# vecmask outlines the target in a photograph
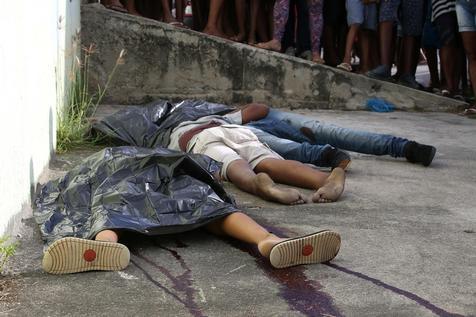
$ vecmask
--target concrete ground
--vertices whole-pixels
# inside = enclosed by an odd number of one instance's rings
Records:
[[[338,202],[329,204],[313,204],[290,207],[262,201],[227,185],[245,211],[275,232],[291,235],[308,233],[327,228],[341,232],[343,244],[340,253],[331,264],[304,266],[275,271],[248,246],[199,231],[180,235],[130,241],[131,263],[123,272],[92,272],[59,276],[45,274],[41,269],[42,245],[37,227],[31,218],[24,219],[21,243],[16,256],[9,264],[10,275],[1,278],[0,315],[17,316],[338,316],[476,316],[476,130],[476,121],[452,114],[434,113],[386,113],[322,111],[304,112],[321,120],[344,126],[394,134],[435,145],[438,150],[433,164],[427,168],[398,159],[352,153],[353,163],[347,175],[346,191]],[[60,156],[52,163],[50,177],[61,174],[93,151],[87,150]]]

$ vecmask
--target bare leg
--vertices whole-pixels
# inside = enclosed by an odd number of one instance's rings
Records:
[[[440,83],[438,69],[437,49],[435,48],[425,48],[423,50],[428,66],[430,74],[430,80],[431,82],[430,87],[434,88],[438,88],[440,87]],[[441,64],[444,68],[444,64],[442,59],[442,63]]]
[[[101,231],[96,235],[95,240],[101,241],[114,242],[118,242],[118,233],[112,230],[104,230],[102,231]]]
[[[261,173],[255,174],[248,164],[245,160],[242,159],[231,162],[226,171],[227,177],[233,184],[242,190],[258,196],[266,200],[274,201],[286,204],[301,204],[305,202],[300,192],[295,189],[286,189],[278,187],[266,173]]]
[[[236,212],[224,218],[213,222],[207,226],[207,229],[213,233],[219,235],[227,235],[244,242],[256,245],[263,256],[268,257],[272,246],[286,239],[282,239],[270,233],[248,216],[240,212]]]
[[[381,63],[383,65],[392,66],[393,54],[393,21],[384,21],[379,24],[380,53]]]
[[[280,52],[281,50],[281,41],[283,37],[286,23],[288,19],[289,13],[289,0],[279,0],[276,1],[273,13],[274,21],[274,26],[273,37],[270,41],[257,44],[257,47],[264,49]]]
[[[218,26],[220,14],[221,14],[221,10],[223,5],[223,0],[210,0],[210,7],[208,21],[206,26],[203,32],[209,35],[215,36],[223,38],[228,38]]]
[[[461,32],[462,37],[465,50],[469,63],[469,73],[474,95],[476,96],[476,32]]]
[[[142,15],[136,10],[135,4],[135,0],[127,0],[126,8],[129,13],[133,15],[140,16]]]
[[[176,0],[176,20],[183,23],[184,19],[184,14],[186,6],[186,4],[185,0]]]
[[[366,30],[361,30],[359,34],[360,34],[360,42],[361,54],[360,67],[359,72],[364,74],[374,67],[371,64],[370,46],[371,36],[370,31]]]
[[[346,39],[345,56],[344,54],[343,63],[350,65],[351,65],[351,57],[353,46],[359,30],[360,26],[359,24],[354,24],[350,26]]]
[[[273,266],[277,268],[282,268],[301,264],[325,262],[334,258],[338,253],[340,246],[340,237],[338,233],[332,232],[327,230],[310,235],[289,239],[284,239],[269,232],[248,216],[240,212],[236,212],[226,217],[213,222],[207,226],[208,230],[217,235],[227,235],[244,242],[252,244],[256,246],[262,256],[268,258]]]
[[[256,44],[256,39],[257,23],[259,8],[260,5],[259,0],[251,0],[251,11],[250,24],[250,28],[248,36],[248,44],[252,45]]]
[[[161,0],[161,3],[163,15],[162,20],[163,18],[163,22],[168,23],[176,22],[171,13],[170,5],[169,4],[169,0]]]
[[[235,36],[231,38],[234,41],[238,42],[242,42],[245,40],[246,34],[245,30],[246,10],[245,1],[241,0],[235,0],[235,4],[236,16],[238,24],[239,29],[239,33]]]
[[[263,159],[255,168],[255,172],[259,173],[263,172],[269,175],[275,181],[281,183],[304,188],[314,189],[316,191],[311,198],[313,202],[330,202],[338,199],[344,189],[345,177],[345,171],[341,168],[335,168],[330,174],[322,172],[297,161],[273,159]]]

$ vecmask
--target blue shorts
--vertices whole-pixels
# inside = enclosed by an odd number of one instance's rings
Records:
[[[459,28],[459,32],[476,32],[476,0],[456,0],[456,10]]]
[[[347,24],[350,26],[354,24],[360,24],[364,29],[377,30],[377,6],[375,3],[364,5],[361,0],[346,0],[347,20]]]
[[[403,36],[421,36],[423,28],[425,12],[424,11],[424,1],[420,0],[381,0],[380,5],[379,22],[393,22],[400,20]],[[401,9],[401,15],[399,20],[399,9]]]
[[[380,1],[379,14],[379,22],[392,22],[397,21],[398,17],[398,10],[400,3],[401,0],[382,0]]]

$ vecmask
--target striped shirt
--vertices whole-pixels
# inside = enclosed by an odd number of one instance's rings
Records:
[[[440,16],[446,13],[452,12],[455,11],[455,0],[432,0],[432,21],[434,21]]]

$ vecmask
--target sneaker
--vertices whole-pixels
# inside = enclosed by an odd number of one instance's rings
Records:
[[[276,268],[284,268],[304,264],[318,263],[327,262],[335,258],[339,251],[341,242],[340,234],[327,230],[322,231],[305,236],[289,239],[281,242],[277,244],[271,249],[269,257],[271,265]]]
[[[398,83],[407,87],[415,89],[421,89],[422,87],[422,85],[417,82],[415,78],[415,77],[410,74],[405,74],[399,77]]]
[[[381,65],[367,72],[366,75],[367,76],[371,78],[382,80],[390,81],[391,79],[391,70],[390,66],[386,65]]]
[[[420,144],[414,141],[409,141],[405,146],[404,150],[405,156],[408,161],[412,163],[419,163],[425,166],[429,166],[434,158],[436,152],[436,148],[430,145]]]
[[[63,274],[97,270],[113,271],[125,269],[129,263],[130,257],[130,253],[126,246],[119,243],[83,239],[71,237],[66,237],[52,243],[47,249],[44,254],[42,265],[45,271],[52,274]]]
[[[322,156],[322,161],[321,165],[325,167],[330,167],[333,169],[337,167],[339,167],[345,170],[350,164],[351,162],[351,158],[347,152],[341,150],[331,146],[330,146],[325,149],[324,150]]]

